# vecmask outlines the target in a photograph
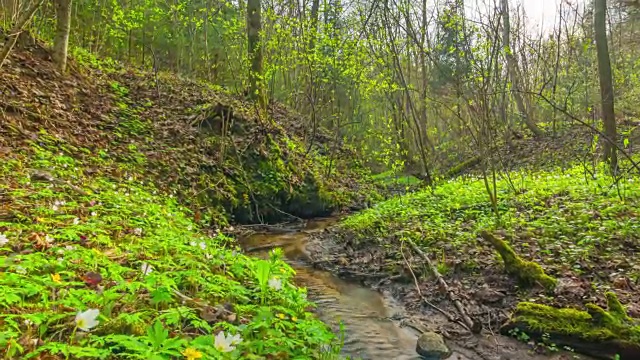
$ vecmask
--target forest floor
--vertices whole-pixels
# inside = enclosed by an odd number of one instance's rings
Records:
[[[299,116],[276,104],[265,114],[257,113],[252,106],[215,88],[169,74],[144,73],[79,51],[70,62],[70,73],[64,76],[56,71],[46,49],[37,45],[28,49],[15,49],[0,73],[0,357],[6,358],[62,359],[67,358],[220,358],[224,352],[226,358],[334,358],[341,345],[333,332],[314,315],[305,290],[292,285],[293,270],[276,255],[265,261],[242,255],[234,240],[226,235],[234,229],[229,222],[275,221],[292,217],[325,215],[368,201],[369,192],[376,196],[371,184],[361,180],[358,165],[330,159],[330,154],[347,159],[348,148],[325,148],[321,129],[316,134],[311,152],[302,138]]]
[[[329,136],[319,129],[310,141],[300,116],[275,103],[264,113],[217,88],[169,74],[144,73],[76,51],[68,76],[55,72],[47,51],[37,45],[29,49],[16,49],[0,73],[0,157],[0,309],[0,354],[9,358],[40,358],[138,356],[161,353],[167,358],[200,354],[214,358],[227,351],[232,358],[332,358],[340,345],[327,326],[315,318],[304,290],[292,285],[293,270],[276,256],[265,261],[241,255],[230,237],[234,223],[276,222],[301,217],[323,216],[377,202],[381,196],[359,163],[347,161],[354,152],[343,146],[332,146]],[[498,181],[499,221],[493,212],[481,180],[463,176],[430,190],[397,196],[346,218],[338,227],[317,237],[309,246],[317,266],[394,293],[418,322],[435,314],[419,295],[453,315],[455,310],[429,278],[423,262],[407,245],[411,239],[428,255],[473,318],[481,321],[486,332],[498,332],[518,303],[524,300],[541,304],[583,309],[590,302],[606,308],[605,291],[614,291],[632,317],[640,316],[638,247],[640,190],[638,177],[625,176],[614,185],[600,168],[574,166],[548,172],[516,172]],[[524,287],[505,274],[495,251],[478,236],[483,229],[505,237],[521,257],[538,263],[559,282],[552,293],[536,286]],[[377,177],[387,190],[416,191],[421,185],[417,178],[405,177],[401,186],[384,176]],[[554,351],[563,345],[546,337],[531,345],[533,351]],[[466,338],[460,327],[446,325],[436,329],[452,339]],[[512,157],[531,155],[535,142],[522,142]],[[552,153],[560,142],[551,140],[544,148]],[[511,332],[523,341],[535,334]],[[415,288],[412,272],[420,279],[420,292]],[[228,337],[215,340],[211,334],[223,332]]]
[[[497,182],[499,219],[489,201],[484,181],[474,176],[465,176],[445,182],[432,191],[426,190],[392,198],[344,219],[335,227],[316,237],[307,248],[318,267],[366,284],[381,291],[393,293],[412,315],[406,320],[430,325],[454,343],[460,343],[476,350],[479,357],[500,359],[499,343],[492,344],[495,349],[479,353],[487,349],[486,335],[502,332],[530,344],[531,351],[552,354],[562,349],[589,354],[598,358],[614,358],[616,350],[622,359],[636,359],[638,354],[640,307],[640,213],[640,177],[629,172],[615,183],[602,166],[589,169],[579,165],[571,168],[534,172],[522,171],[499,175]],[[505,325],[517,320],[512,313],[524,302],[581,310],[594,309],[589,303],[605,309],[616,305],[607,301],[607,292],[614,292],[627,311],[615,327],[625,330],[603,330],[594,314],[574,313],[589,318],[584,322],[603,332],[597,336],[568,319],[560,319],[557,312],[549,313],[528,329],[519,330]],[[552,290],[535,283],[526,285],[505,273],[505,267],[495,248],[480,236],[483,229],[507,241],[522,259],[540,264],[546,273],[558,281]],[[442,316],[429,302],[460,321],[460,315],[421,257],[411,248],[411,242],[417,245],[430,259],[449,287],[454,298],[459,300],[470,317],[482,323],[484,337],[468,337],[469,331]],[[613,345],[607,341],[617,338],[631,342],[627,346]],[[432,322],[434,317],[444,318],[445,324]],[[559,325],[557,321],[571,321],[571,325]]]

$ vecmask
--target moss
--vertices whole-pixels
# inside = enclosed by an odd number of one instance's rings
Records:
[[[590,341],[605,341],[614,339],[616,337],[615,332],[594,322],[592,316],[589,312],[566,308],[556,308],[540,304],[526,302],[522,302],[517,305],[513,320],[516,323],[525,325],[531,330],[541,333],[549,333],[571,336],[578,336]]]
[[[626,310],[619,301],[615,293],[611,292],[607,292],[605,295],[607,302],[607,306],[610,313],[613,317],[620,321],[631,321],[631,318],[627,316]]]
[[[640,327],[627,321],[620,321],[612,314],[613,310],[607,311],[594,304],[588,304],[586,311],[567,308],[556,308],[540,304],[525,302],[518,304],[510,322],[525,327],[529,330],[542,334],[552,334],[573,337],[587,341],[596,342],[614,341],[624,344],[632,344],[640,347]]]
[[[557,284],[557,280],[544,273],[544,271],[540,265],[534,262],[526,261],[520,258],[506,241],[499,239],[486,231],[482,231],[481,235],[484,239],[491,243],[503,260],[507,272],[517,278],[521,285],[526,286],[532,286],[538,283],[549,290],[553,290]]]
[[[446,173],[446,178],[450,178],[454,177],[471,168],[479,164],[481,160],[482,159],[478,156],[465,160],[449,169]]]

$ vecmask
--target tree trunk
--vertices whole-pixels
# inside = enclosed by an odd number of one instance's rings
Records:
[[[531,117],[531,115],[526,106],[522,95],[521,82],[517,61],[510,44],[510,17],[509,13],[508,0],[502,0],[503,24],[503,43],[508,69],[510,76],[512,88],[512,94],[516,103],[518,110],[523,118],[525,124],[534,135],[536,137],[541,137],[544,135],[543,131],[539,128]]]
[[[8,56],[10,52],[14,46],[20,34],[24,28],[44,1],[45,0],[36,0],[32,4],[18,19],[8,35],[8,38],[0,52],[0,68],[2,67]]]
[[[261,0],[247,0],[247,29],[248,51],[249,60],[251,65],[249,75],[249,90],[248,97],[253,100],[258,102],[262,108],[266,108],[266,98],[263,90],[262,77],[263,58],[262,53],[262,48],[260,43],[261,21]]]
[[[614,99],[612,79],[612,73],[606,31],[606,11],[607,7],[606,0],[594,0],[594,34],[596,45],[598,65],[600,90],[602,105],[602,113],[605,132],[608,138],[603,141],[603,145],[605,158],[609,163],[612,173],[617,172],[617,156],[616,147],[610,141],[617,142],[616,124],[614,110]]]
[[[311,28],[310,40],[309,49],[312,52],[315,46],[315,41],[317,32],[318,16],[319,10],[320,0],[313,0],[312,2],[311,13],[311,18],[310,22]]]
[[[67,63],[68,47],[70,28],[71,18],[72,0],[55,0],[57,22],[56,29],[56,34],[54,40],[53,59],[60,72],[64,73],[66,69]]]

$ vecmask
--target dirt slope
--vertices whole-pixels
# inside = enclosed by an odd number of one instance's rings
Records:
[[[327,214],[365,200],[370,188],[360,180],[364,171],[356,164],[346,162],[348,150],[340,147],[331,160],[327,133],[321,130],[316,133],[311,151],[303,139],[303,117],[277,104],[271,105],[267,114],[261,113],[252,105],[225,94],[220,88],[167,74],[146,73],[79,53],[71,64],[69,74],[63,76],[54,69],[46,51],[37,45],[30,49],[16,49],[0,74],[0,109],[2,113],[0,132],[0,152],[6,156],[30,153],[32,144],[38,144],[45,135],[63,153],[86,162],[92,172],[107,174],[115,179],[136,175],[151,181],[166,193],[175,195],[195,212],[198,219],[223,223],[229,220],[244,223],[289,220],[294,216],[309,217]]]

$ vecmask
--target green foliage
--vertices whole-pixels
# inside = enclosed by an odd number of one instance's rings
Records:
[[[463,252],[489,246],[478,237],[482,230],[506,229],[508,233],[517,236],[511,245],[518,254],[528,254],[532,252],[548,255],[540,257],[543,265],[565,266],[570,263],[573,270],[580,273],[582,260],[607,261],[616,257],[618,253],[629,255],[623,239],[637,239],[640,227],[636,210],[640,203],[640,190],[637,177],[627,177],[616,182],[604,172],[595,179],[584,178],[584,167],[578,166],[568,170],[531,173],[527,172],[513,173],[497,180],[498,206],[501,216],[500,224],[494,215],[482,180],[475,177],[463,177],[445,182],[434,189],[428,189],[402,196],[398,196],[377,204],[373,207],[345,219],[341,224],[342,228],[351,232],[359,241],[371,241],[375,239],[384,245],[391,236],[399,232],[410,237],[419,245],[436,247],[446,244],[453,251]]]
[[[28,359],[48,354],[77,358],[93,358],[170,359],[199,353],[209,358],[244,358],[279,353],[292,357],[315,358],[325,346],[340,346],[327,327],[306,310],[311,305],[306,298],[306,291],[289,284],[293,271],[276,252],[268,262],[246,257],[231,245],[233,241],[220,233],[211,237],[204,234],[192,220],[188,210],[179,205],[175,199],[158,195],[158,190],[135,175],[136,168],[128,169],[132,177],[116,180],[101,176],[82,176],[85,162],[58,152],[59,148],[50,148],[44,134],[39,145],[34,144],[25,155],[15,155],[2,164],[0,190],[6,194],[12,210],[12,220],[1,220],[0,228],[8,243],[0,245],[0,305],[4,310],[0,316],[0,355]],[[29,169],[48,168],[54,178],[74,182],[83,192],[66,185],[29,178]],[[82,332],[76,315],[88,309],[99,309],[98,325]],[[236,334],[241,338],[228,353],[214,341],[214,335],[222,330],[229,336]],[[270,291],[264,280],[275,271],[282,284],[280,291]],[[220,315],[210,315],[223,308],[227,310]]]

